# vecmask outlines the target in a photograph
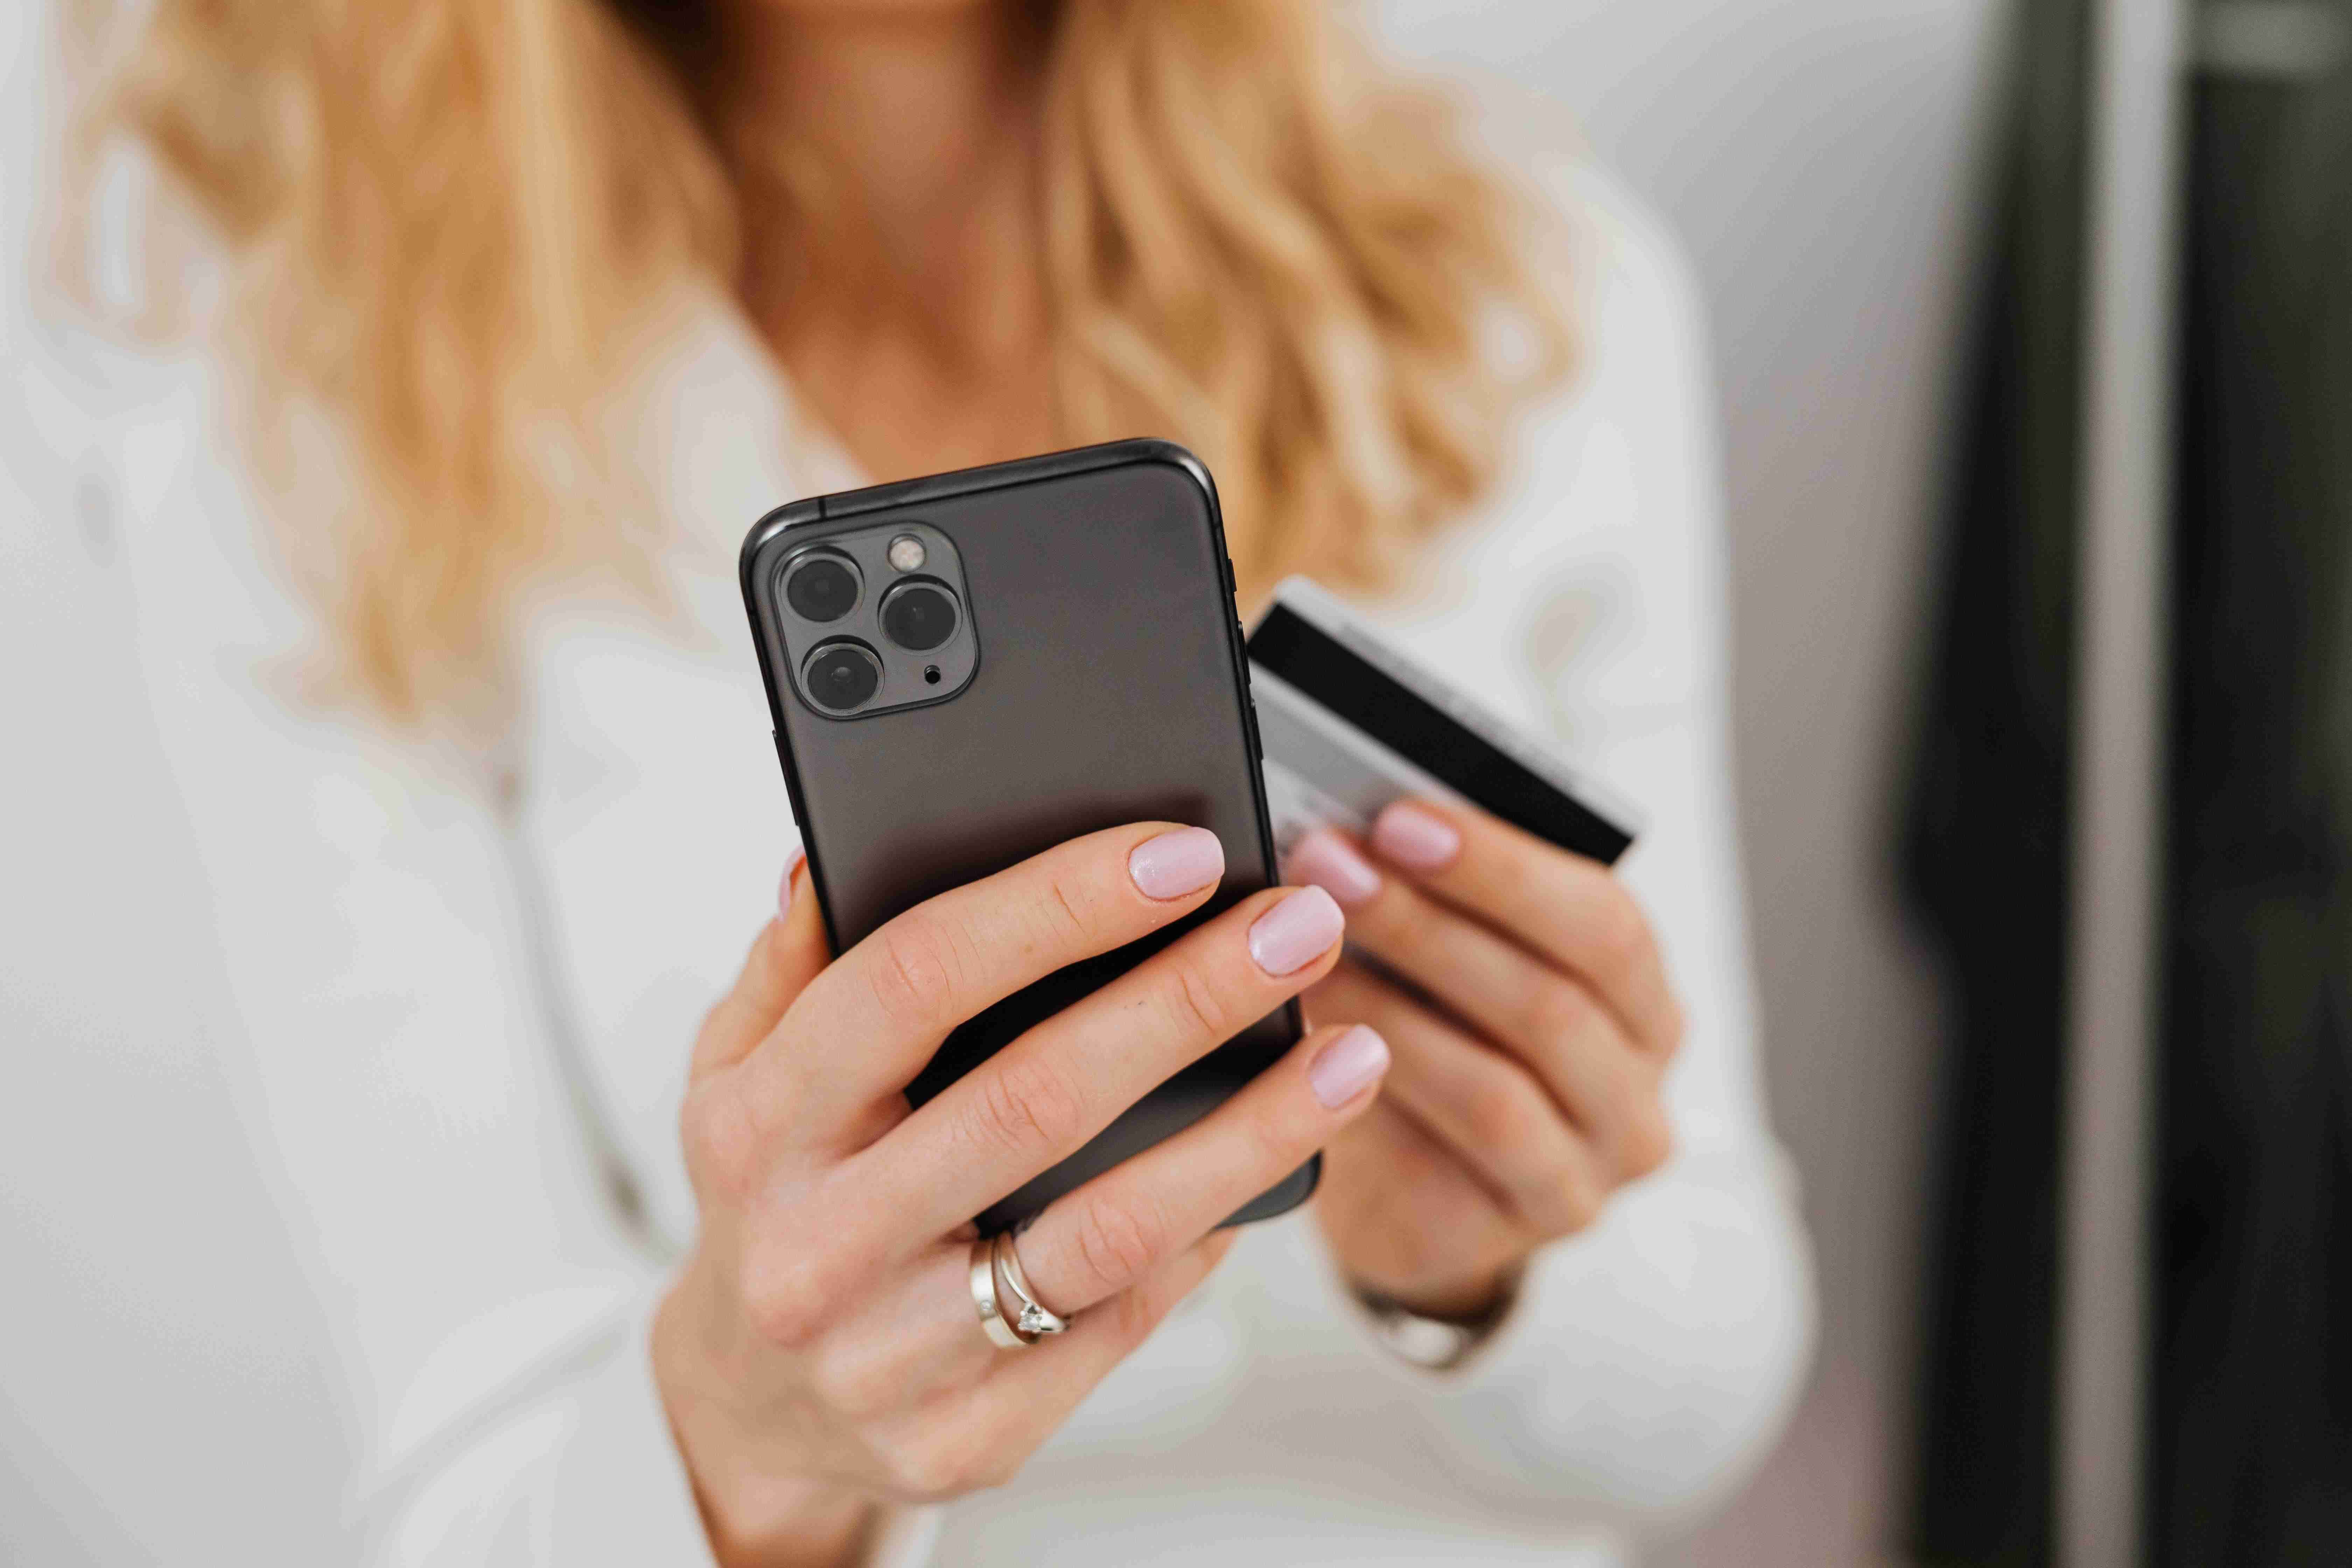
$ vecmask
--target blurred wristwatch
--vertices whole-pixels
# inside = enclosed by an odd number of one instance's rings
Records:
[[[1516,1272],[1504,1285],[1492,1304],[1468,1318],[1440,1318],[1424,1315],[1383,1294],[1363,1287],[1349,1286],[1351,1293],[1365,1312],[1375,1338],[1391,1353],[1406,1363],[1431,1371],[1450,1371],[1461,1365],[1506,1321],[1517,1299],[1521,1279]]]

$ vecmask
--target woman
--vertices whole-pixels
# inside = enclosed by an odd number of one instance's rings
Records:
[[[124,61],[115,104],[226,257],[225,342],[242,347],[260,396],[142,413],[110,438],[156,731],[209,893],[227,1016],[213,1037],[253,1079],[306,1269],[327,1298],[376,1546],[393,1561],[1082,1562],[1622,1559],[1640,1525],[1720,1490],[1772,1434],[1801,1366],[1810,1313],[1801,1235],[1756,1090],[1720,715],[1717,553],[1702,381],[1678,273],[1604,179],[1537,151],[1548,225],[1467,151],[1468,130],[1357,56],[1318,8],[1251,2],[529,1],[337,7],[162,2]],[[898,1091],[947,1028],[1030,977],[1155,929],[1205,896],[1223,847],[1169,823],[1100,833],[949,895],[835,957],[795,866],[740,967],[754,877],[791,846],[730,568],[742,528],[787,497],[1141,432],[1200,450],[1223,488],[1246,601],[1299,568],[1345,590],[1457,679],[1562,736],[1649,812],[1621,879],[1462,807],[1396,806],[1364,840],[1308,838],[1277,889],[1223,916],[916,1112]],[[1303,991],[1315,1029],[1289,1058],[1202,1127],[1055,1205],[1016,1245],[1035,1295],[1074,1327],[1040,1345],[1000,1350],[973,1320],[962,1222],[1243,1020]],[[1214,1221],[1321,1145],[1328,1173],[1310,1212],[1234,1237]],[[226,416],[251,411],[268,521],[197,452]]]

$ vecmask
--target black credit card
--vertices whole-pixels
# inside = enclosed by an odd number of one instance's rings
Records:
[[[1313,826],[1334,826],[1361,834],[1386,804],[1414,795],[1465,801],[1570,852],[1612,866],[1634,841],[1634,815],[1570,769],[1548,750],[1387,643],[1347,606],[1305,578],[1286,579],[1247,643],[1269,800],[1278,845],[1286,849]]]

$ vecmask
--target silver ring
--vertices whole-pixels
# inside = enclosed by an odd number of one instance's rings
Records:
[[[983,1237],[972,1242],[969,1265],[970,1289],[982,1328],[992,1344],[1001,1349],[1020,1349],[1029,1342],[1015,1332],[1002,1308],[998,1290],[993,1240]]]
[[[1002,1232],[994,1239],[994,1259],[1003,1285],[1018,1309],[1011,1322],[1011,1331],[1024,1343],[1033,1343],[1036,1339],[1061,1334],[1070,1327],[1072,1320],[1056,1314],[1037,1300],[1024,1276],[1014,1245],[1014,1232]]]

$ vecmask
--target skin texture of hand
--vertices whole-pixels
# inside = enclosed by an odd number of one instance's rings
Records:
[[[1318,889],[1272,889],[1247,899],[1019,1039],[917,1110],[902,1091],[954,1026],[1002,997],[1081,958],[1122,946],[1200,908],[1218,885],[1223,852],[1203,829],[1148,823],[1091,835],[917,907],[832,961],[803,868],[697,1043],[681,1130],[702,1216],[698,1246],[656,1321],[655,1372],[720,1560],[729,1565],[846,1562],[878,1500],[941,1500],[1006,1479],[1222,1257],[1228,1239],[1212,1227],[1300,1164],[1373,1101],[1389,1052],[1369,1028],[1320,1030],[1202,1121],[1059,1199],[1019,1237],[1018,1256],[1040,1301],[1076,1321],[1069,1332],[1020,1351],[998,1351],[982,1334],[968,1287],[969,1218],[1076,1150],[1145,1092],[1329,972],[1339,952],[1340,910]]]
[[[1431,1316],[1469,1318],[1495,1302],[1536,1249],[1590,1226],[1615,1189],[1658,1168],[1671,1150],[1661,1079],[1682,1038],[1683,1020],[1646,917],[1611,872],[1468,807],[1400,802],[1384,811],[1363,843],[1321,829],[1295,846],[1286,874],[1328,889],[1348,911],[1349,956],[1306,998],[1311,1020],[1370,1024],[1391,1044],[1395,1059],[1379,1103],[1332,1142],[1316,1206],[1322,1231],[1350,1279]]]

